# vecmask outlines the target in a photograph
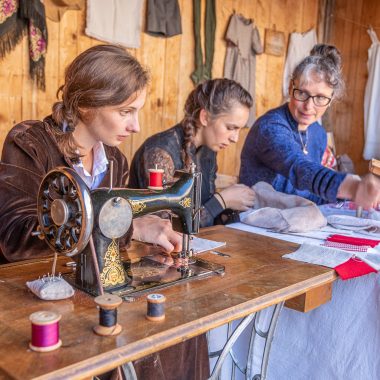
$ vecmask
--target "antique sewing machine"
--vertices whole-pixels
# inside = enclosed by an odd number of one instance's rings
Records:
[[[77,173],[72,168],[60,167],[49,172],[41,182],[38,198],[39,237],[45,240],[51,249],[59,254],[74,257],[76,270],[65,278],[77,287],[93,295],[99,294],[99,286],[102,286],[104,291],[126,297],[149,290],[160,288],[197,277],[224,273],[224,267],[214,264],[193,256],[193,251],[189,244],[193,234],[199,233],[201,174],[196,172],[193,166],[190,172],[179,171],[175,174],[180,178],[174,185],[161,191],[146,189],[107,188],[99,188],[91,191]],[[159,262],[151,256],[144,256],[136,262],[123,261],[119,248],[119,240],[130,230],[132,219],[161,210],[168,210],[173,216],[173,229],[183,233],[183,247],[177,258],[182,259],[179,266],[168,266]],[[110,171],[112,185],[112,165]]]

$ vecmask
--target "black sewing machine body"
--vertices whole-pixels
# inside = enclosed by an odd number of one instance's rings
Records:
[[[224,267],[193,257],[189,242],[192,236],[199,232],[199,221],[201,174],[194,172],[177,171],[179,179],[173,186],[162,191],[120,188],[100,188],[90,191],[78,174],[71,168],[57,168],[46,175],[41,184],[38,199],[38,214],[41,236],[52,249],[60,254],[74,257],[76,264],[76,271],[67,279],[77,287],[93,295],[99,294],[99,277],[104,290],[127,297],[148,289],[166,286],[195,277],[224,272]],[[119,240],[124,237],[130,228],[133,218],[168,209],[174,215],[172,228],[183,233],[183,249],[179,256],[190,261],[189,265],[183,265],[178,268],[170,267],[155,261],[150,257],[143,257],[137,263],[123,262],[119,250]]]

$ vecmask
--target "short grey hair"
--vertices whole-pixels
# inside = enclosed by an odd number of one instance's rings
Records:
[[[335,46],[323,44],[317,44],[312,49],[309,56],[303,59],[295,68],[292,75],[292,81],[303,78],[307,79],[311,76],[316,76],[327,83],[334,91],[334,97],[339,99],[343,97],[345,90],[345,84],[342,73],[341,59],[341,55],[339,51]]]

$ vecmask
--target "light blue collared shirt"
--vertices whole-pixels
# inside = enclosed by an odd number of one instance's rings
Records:
[[[109,162],[106,156],[104,146],[102,142],[98,142],[93,148],[93,161],[94,159],[92,173],[90,173],[85,169],[81,159],[78,164],[74,164],[73,167],[85,182],[91,190],[97,188],[102,181],[107,171],[108,164]]]

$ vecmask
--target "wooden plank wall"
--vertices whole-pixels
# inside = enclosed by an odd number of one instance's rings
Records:
[[[368,162],[363,159],[362,155],[364,144],[364,93],[368,75],[367,66],[368,50],[371,44],[370,38],[367,32],[368,25],[371,24],[380,38],[380,2],[376,0],[335,0],[335,6],[331,18],[331,35],[329,41],[337,46],[341,51],[343,58],[343,70],[346,80],[346,95],[343,101],[332,108],[331,117],[331,127],[334,133],[337,150],[338,154],[347,153],[354,162],[357,172],[361,174],[368,172]]]
[[[28,77],[28,45],[26,39],[11,53],[0,63],[0,141],[1,146],[8,130],[16,123],[22,120],[41,118],[50,113],[51,106],[56,99],[56,90],[63,81],[64,68],[78,54],[87,48],[102,42],[85,36],[85,11],[67,11],[59,24],[48,20],[49,41],[46,68],[47,87],[46,92],[40,92]],[[160,39],[141,33],[141,48],[130,50],[142,63],[150,68],[152,79],[148,98],[140,118],[142,132],[129,139],[121,148],[129,159],[144,140],[149,136],[161,130],[169,128],[182,118],[182,110],[185,100],[193,85],[189,77],[194,67],[194,48],[192,0],[179,0],[181,10],[183,34],[169,39]],[[217,0],[217,24],[213,73],[213,77],[222,76],[226,47],[224,36],[230,15],[235,11],[255,20],[263,41],[265,28],[274,28],[285,33],[287,39],[292,31],[302,32],[317,26],[318,10],[318,0]],[[285,57],[277,57],[263,54],[257,57],[256,92],[256,114],[260,115],[281,103],[281,94],[282,72]],[[239,143],[219,155],[219,172],[230,175],[237,175],[240,163],[240,153],[247,130],[243,130]],[[204,9],[206,0],[201,0]]]

